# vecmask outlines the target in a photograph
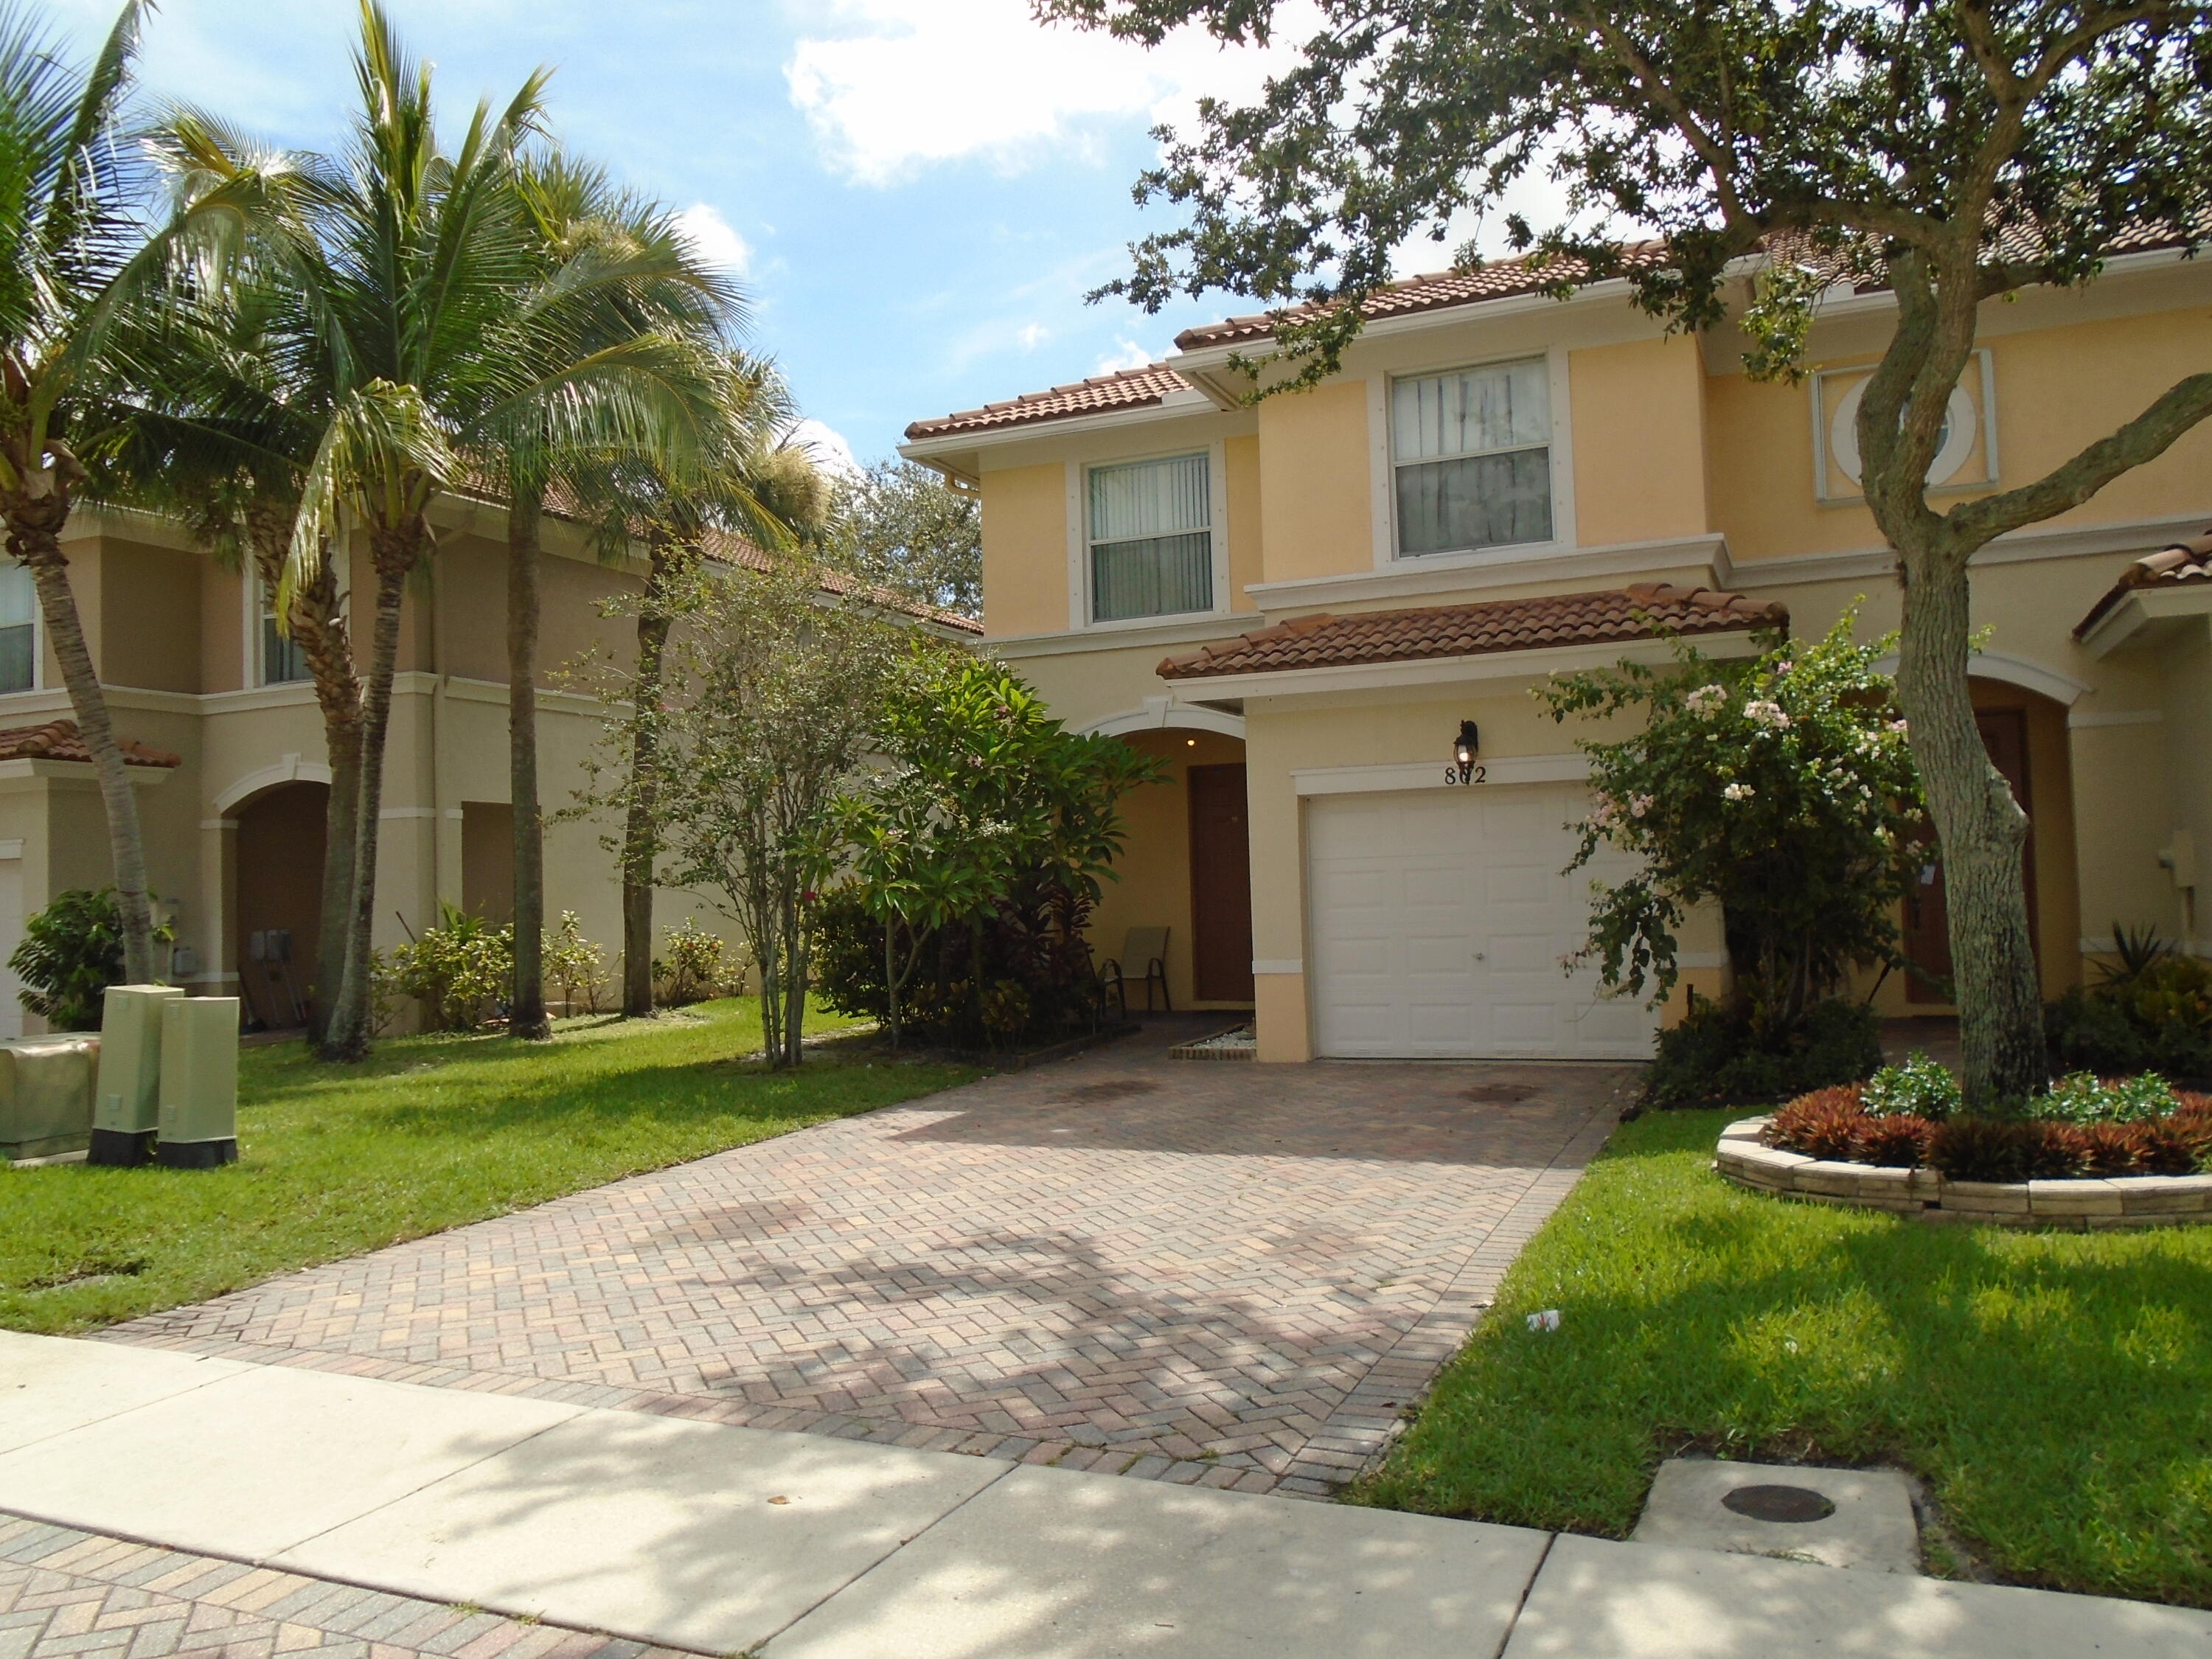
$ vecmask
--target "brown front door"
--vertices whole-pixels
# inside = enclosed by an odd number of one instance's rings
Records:
[[[1191,766],[1187,772],[1191,848],[1194,975],[1194,995],[1200,1001],[1248,1002],[1253,999],[1251,907],[1245,769],[1243,763]]]
[[[1908,977],[1908,1000],[1917,1004],[1946,1002],[1946,989],[1952,970],[1944,877],[1939,863],[1924,867],[1921,884],[1906,902],[1905,937],[1906,957],[1917,971]],[[2030,822],[2029,837],[2023,855],[2023,873],[2027,889],[2032,943],[2037,936],[2033,819],[2034,811],[2028,763],[2026,711],[2018,708],[1978,710],[1977,720],[1984,745]]]

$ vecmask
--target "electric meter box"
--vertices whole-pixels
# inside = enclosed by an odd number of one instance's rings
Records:
[[[236,1115],[240,1005],[237,998],[182,997],[167,1000],[161,1008],[156,1158],[163,1164],[179,1168],[209,1168],[237,1161]]]
[[[158,1123],[160,1062],[164,1004],[184,996],[181,988],[149,985],[109,986],[105,994],[100,1048],[93,1098],[92,1127],[88,1163],[133,1168],[151,1160]]]
[[[0,1041],[0,1159],[12,1160],[58,1156],[85,1150],[89,1145],[93,1126],[92,1096],[94,1067],[101,1042],[96,1034],[64,1034]]]

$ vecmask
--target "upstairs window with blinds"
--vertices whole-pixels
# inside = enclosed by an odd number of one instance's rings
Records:
[[[37,605],[34,582],[30,570],[10,561],[0,571],[0,692],[24,691],[34,689]]]
[[[1395,380],[1392,389],[1392,424],[1400,555],[1413,556],[1549,540],[1553,535],[1549,447],[1551,428],[1548,366],[1543,358]]]
[[[1209,611],[1213,608],[1210,469],[1206,453],[1096,468],[1089,471],[1089,544],[1091,620],[1107,622]]]
[[[265,587],[261,589],[261,683],[267,686],[307,680],[311,677],[302,646],[296,639],[285,637],[278,629],[275,595]]]

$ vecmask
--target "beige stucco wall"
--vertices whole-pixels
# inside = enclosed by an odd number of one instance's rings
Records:
[[[983,478],[982,548],[987,635],[1016,635],[1066,629],[1069,622],[1066,478],[1066,465],[1055,463],[994,470]]]
[[[1263,580],[1262,499],[1260,441],[1256,434],[1230,437],[1224,443],[1231,610],[1243,611],[1255,611],[1257,604],[1246,591],[1248,586]]]
[[[1266,580],[1279,581],[1368,570],[1373,562],[1368,388],[1363,380],[1346,380],[1269,398],[1259,409],[1260,495]]]
[[[1704,369],[1697,343],[1679,336],[1583,349],[1568,353],[1577,534],[1581,544],[1597,545],[1700,534],[1711,527],[1706,489]]]

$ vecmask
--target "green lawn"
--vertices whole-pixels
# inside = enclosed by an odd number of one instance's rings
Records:
[[[2212,1227],[2083,1236],[1934,1225],[1758,1196],[1723,1183],[1707,1166],[1727,1112],[1677,1112],[1630,1122],[1509,1274],[1494,1311],[1446,1371],[1419,1417],[1356,1502],[1619,1537],[1634,1524],[1658,1459],[1693,1442],[1731,1457],[1902,1464],[1924,1477],[1954,1533],[1999,1577],[2014,1582],[2212,1607]],[[1528,1313],[1560,1309],[1558,1333],[1531,1333]]]
[[[122,1170],[64,1165],[0,1172],[0,1328],[65,1333],[203,1299],[279,1273],[526,1206],[554,1196],[941,1089],[976,1075],[959,1067],[884,1062],[877,1051],[841,1058],[835,1042],[812,1053],[798,1073],[778,1075],[741,1056],[760,1047],[757,1005],[742,1000],[703,1005],[649,1024],[568,1021],[554,1043],[527,1046],[495,1036],[428,1036],[387,1041],[360,1067],[319,1066],[297,1045],[247,1050],[242,1057],[240,1164],[216,1171]],[[827,1030],[842,1022],[817,1014],[810,1028]]]

